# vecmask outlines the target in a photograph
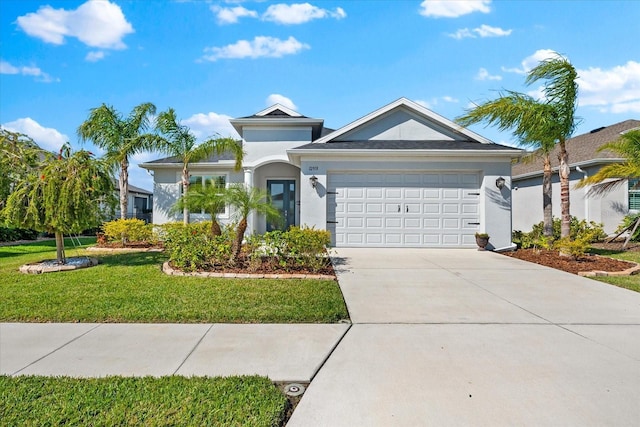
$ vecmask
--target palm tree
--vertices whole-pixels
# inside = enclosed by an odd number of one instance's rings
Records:
[[[168,110],[159,114],[157,118],[157,130],[161,133],[159,150],[171,156],[177,157],[182,163],[182,174],[181,179],[183,196],[189,193],[189,164],[203,160],[212,155],[221,155],[230,152],[235,158],[235,170],[241,170],[244,153],[240,142],[231,138],[211,138],[197,145],[195,136],[188,127],[179,123],[174,109],[170,108]],[[183,219],[185,225],[189,223],[189,203],[183,203]]]
[[[636,179],[640,178],[640,130],[633,129],[622,134],[618,140],[602,145],[597,151],[609,150],[620,155],[626,160],[621,163],[615,163],[604,166],[591,176],[583,179],[575,185],[576,189],[590,185],[594,185],[587,194],[590,195],[602,195],[614,189],[624,183],[629,179]]]
[[[201,184],[197,184],[189,187],[185,197],[180,199],[177,204],[178,209],[183,210],[185,206],[189,209],[194,210],[201,210],[211,216],[211,236],[220,236],[222,232],[220,225],[217,219],[217,215],[225,209],[225,187],[224,183],[211,179],[210,183]]]
[[[141,152],[153,150],[156,140],[155,136],[146,132],[151,125],[150,118],[156,111],[156,107],[151,103],[142,103],[134,108],[126,119],[111,106],[104,104],[91,110],[88,119],[76,130],[81,141],[91,141],[98,147],[106,150],[105,157],[106,161],[115,168],[119,167],[120,215],[122,219],[126,219],[128,208],[128,170],[130,157]]]
[[[569,173],[568,154],[566,150],[566,141],[572,134],[577,124],[575,113],[577,106],[577,73],[569,60],[556,53],[552,58],[542,61],[528,73],[525,84],[530,85],[540,80],[546,81],[543,91],[545,98],[541,100],[536,100],[527,95],[511,91],[495,100],[478,106],[459,118],[458,122],[465,126],[487,120],[489,124],[497,124],[500,130],[512,129],[522,146],[537,147],[541,152],[544,160],[543,187],[543,207],[545,214],[545,235],[551,231],[551,168],[549,155],[554,145],[559,144],[559,167],[561,212],[561,234],[562,238],[570,236]]]
[[[512,130],[517,139],[520,146],[536,149],[535,155],[543,158],[543,219],[545,236],[552,236],[553,232],[552,219],[552,191],[551,178],[552,174],[550,154],[555,145],[555,141],[543,132],[539,133],[535,131],[541,127],[546,115],[551,114],[548,106],[527,95],[507,90],[506,94],[502,94],[495,100],[486,102],[470,110],[456,120],[465,127],[485,120],[489,125],[496,125],[500,131]],[[531,160],[532,156],[528,156],[524,159]]]
[[[234,215],[239,222],[238,223],[232,249],[232,262],[236,262],[240,254],[241,250],[242,241],[247,228],[247,219],[250,213],[253,212],[266,215],[267,220],[278,220],[280,217],[279,211],[271,204],[267,191],[253,187],[248,188],[243,184],[232,184],[227,188],[225,198],[227,203],[235,208]]]

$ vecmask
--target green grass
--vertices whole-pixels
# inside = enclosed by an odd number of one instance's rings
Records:
[[[338,284],[333,281],[304,279],[273,280],[269,279],[227,279],[167,276],[161,272],[161,264],[167,258],[162,253],[135,253],[99,255],[100,265],[74,271],[29,275],[17,271],[22,264],[55,258],[55,243],[49,241],[0,248],[0,322],[112,322],[155,323],[331,323],[349,317]],[[67,249],[67,257],[87,255],[84,249]],[[92,243],[96,239],[86,239],[83,243]]]
[[[83,379],[64,377],[21,376],[15,377],[0,376],[0,424],[8,426],[50,426],[54,425],[129,426],[139,425],[150,426],[169,425],[192,426],[219,425],[230,426],[280,426],[287,411],[287,398],[266,378],[254,376],[248,377],[207,378],[197,377],[188,378],[176,376],[157,378],[148,377],[140,378],[111,377],[95,379]]]
[[[603,276],[594,277],[594,279],[620,287],[635,291],[640,293],[640,275],[633,275],[629,276]],[[634,251],[617,251],[598,249],[592,249],[590,252],[595,254],[607,256],[612,258],[640,263],[640,252]]]

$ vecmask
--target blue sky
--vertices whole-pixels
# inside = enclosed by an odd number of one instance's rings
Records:
[[[526,72],[554,50],[568,57],[580,74],[579,116],[583,119],[575,134],[640,116],[640,1],[355,1],[351,0],[298,2],[254,1],[67,0],[63,1],[1,0],[0,7],[0,124],[7,129],[26,133],[48,150],[57,150],[65,140],[80,148],[75,129],[87,118],[89,110],[106,102],[125,115],[141,102],[153,102],[160,112],[170,107],[202,138],[215,134],[234,135],[227,118],[248,116],[278,102],[310,117],[323,118],[327,127],[339,128],[402,96],[413,100],[452,120],[472,104],[496,97],[501,88],[536,94],[539,88],[523,86]],[[153,179],[135,164],[161,156],[154,153],[134,157],[129,183],[151,190]],[[504,144],[512,143],[511,134],[480,126],[471,128],[489,139]]]

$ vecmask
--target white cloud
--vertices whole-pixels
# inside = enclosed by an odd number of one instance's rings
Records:
[[[521,63],[521,68],[510,68],[502,67],[502,70],[506,72],[511,72],[521,74],[525,74],[527,73],[536,66],[542,61],[558,57],[557,52],[549,49],[542,49],[537,51],[533,54],[525,58]]]
[[[34,120],[28,117],[26,118],[20,118],[14,121],[2,124],[2,128],[6,129],[13,132],[17,132],[25,134],[32,138],[41,148],[54,152],[58,152],[62,145],[70,139],[65,135],[53,128],[48,128],[44,127]]]
[[[315,19],[331,18],[338,19],[342,19],[346,17],[346,13],[342,8],[338,7],[333,11],[317,7],[307,3],[299,4],[280,4],[270,5],[262,16],[262,20],[275,22],[279,24],[292,25],[305,23]]]
[[[459,101],[459,100],[450,96],[443,96],[441,99],[446,102],[453,103],[458,103]]]
[[[103,51],[91,51],[89,52],[88,52],[85,58],[86,61],[92,62],[96,62],[105,58],[105,52]]]
[[[216,16],[219,24],[232,24],[237,23],[239,18],[245,17],[258,18],[258,13],[240,6],[233,7],[229,8],[225,8],[215,5],[214,5],[209,8]]]
[[[481,37],[499,37],[508,36],[512,33],[512,29],[506,30],[499,27],[494,27],[484,24],[479,27],[472,30],[477,33]]]
[[[0,74],[17,74],[36,77],[36,80],[40,82],[50,83],[51,82],[58,82],[61,80],[53,78],[48,74],[42,71],[39,67],[31,66],[24,66],[18,67],[13,65],[6,61],[0,60]]]
[[[197,113],[186,119],[181,121],[182,124],[188,126],[195,136],[200,140],[219,135],[222,137],[226,137],[239,138],[239,136],[229,121],[233,117],[222,114],[218,114],[214,112],[207,113]]]
[[[286,107],[295,111],[297,110],[297,106],[293,102],[292,100],[282,95],[278,94],[272,94],[267,97],[266,102],[267,107],[276,104],[280,104]]]
[[[498,75],[492,75],[484,68],[480,68],[475,78],[477,80],[482,80],[480,81],[489,80],[494,80],[498,81],[502,80],[502,76]]]
[[[128,34],[134,32],[132,25],[127,21],[119,6],[106,0],[89,0],[73,10],[55,9],[50,6],[41,6],[37,12],[27,14],[17,18],[18,26],[30,36],[36,37],[48,43],[57,44],[63,44],[66,37],[75,37],[88,46],[106,49],[123,49],[127,47],[121,39]]]
[[[619,113],[640,112],[640,62],[629,61],[625,64],[608,69],[602,69],[598,67],[590,67],[585,70],[578,69],[579,101],[580,106],[599,106],[604,111]]]
[[[488,25],[484,24],[479,27],[472,29],[465,28],[457,30],[455,33],[448,34],[448,36],[459,40],[465,38],[475,38],[479,37],[483,38],[490,37],[501,37],[508,36],[512,33],[511,29],[507,30],[497,27],[492,27]]]
[[[490,0],[424,0],[421,4],[420,14],[427,17],[433,17],[437,18],[441,17],[450,18],[454,18],[475,12],[488,13],[490,12]]]
[[[222,47],[209,47],[205,48],[205,55],[200,59],[208,61],[215,61],[222,58],[252,58],[269,57],[278,58],[287,55],[296,54],[305,49],[310,49],[309,45],[298,41],[294,37],[290,37],[286,40],[281,40],[277,38],[262,36],[256,36],[253,41],[241,40],[233,44]]]

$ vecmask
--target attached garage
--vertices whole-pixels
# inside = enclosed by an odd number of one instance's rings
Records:
[[[511,197],[510,180],[512,159],[520,156],[520,150],[496,144],[414,102],[402,98],[314,141],[287,151],[291,162],[300,166],[300,225],[330,230],[333,245],[337,247],[389,247],[476,248],[475,232],[490,234],[489,249],[511,249]]]
[[[328,173],[327,199],[327,227],[331,232],[336,247],[380,247],[384,246],[401,247],[475,247],[475,234],[479,229],[480,221],[479,199],[480,193],[480,177],[478,171],[456,172],[372,172]]]

